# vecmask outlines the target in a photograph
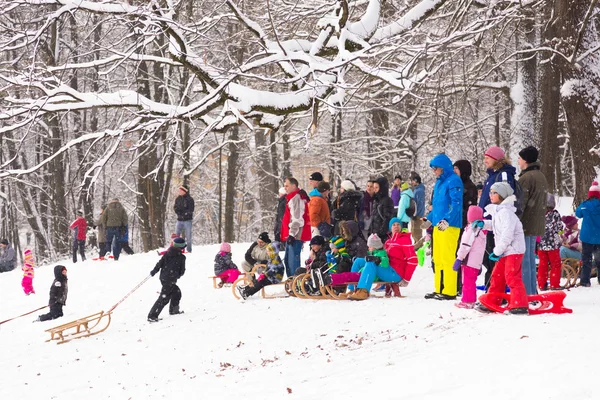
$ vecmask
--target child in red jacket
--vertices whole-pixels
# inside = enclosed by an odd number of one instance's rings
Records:
[[[85,254],[85,246],[87,227],[87,223],[83,215],[83,211],[78,209],[76,220],[70,225],[70,229],[74,230],[73,237],[74,235],[73,248],[73,263],[77,263],[77,250],[79,249],[82,261],[86,261]]]

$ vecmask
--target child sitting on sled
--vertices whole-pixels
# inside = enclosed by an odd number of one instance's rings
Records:
[[[29,248],[24,251],[24,266],[22,267],[23,273],[22,286],[24,291],[26,295],[35,294],[35,292],[32,283],[34,276],[34,261],[32,252]]]
[[[267,263],[267,269],[252,286],[237,286],[240,295],[244,300],[258,292],[263,288],[269,285],[281,283],[282,281],[285,269],[279,255],[278,242],[273,242],[266,245],[268,258]]]
[[[236,265],[232,262],[231,246],[228,242],[223,242],[220,246],[219,251],[215,257],[214,264],[214,270],[215,276],[221,280],[217,287],[222,288],[224,284],[228,283],[232,283],[236,281],[241,273]]]
[[[56,319],[63,316],[62,308],[66,305],[66,301],[68,292],[68,287],[67,270],[65,266],[59,265],[54,267],[54,274],[55,278],[50,289],[49,306],[50,310],[49,313],[38,316],[38,321],[43,321]]]
[[[485,211],[492,216],[492,220],[477,220],[472,223],[472,227],[494,232],[495,242],[493,253],[489,255],[489,259],[496,262],[492,275],[488,293],[505,293],[506,284],[510,289],[510,299],[508,310],[510,314],[529,314],[527,295],[522,278],[522,267],[521,263],[525,252],[525,240],[522,224],[516,214],[514,190],[507,182],[498,182],[491,185],[489,197],[492,203],[485,207]],[[475,308],[482,312],[493,312],[486,307],[482,305]]]

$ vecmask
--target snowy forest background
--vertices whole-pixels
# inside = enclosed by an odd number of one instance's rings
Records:
[[[165,245],[174,226],[173,202],[178,184],[188,183],[196,203],[194,243],[251,241],[260,230],[272,231],[278,191],[284,177],[293,173],[305,188],[309,173],[322,170],[336,189],[347,176],[363,187],[368,177],[418,171],[430,189],[434,179],[427,166],[432,155],[444,151],[454,160],[465,158],[474,164],[473,182],[483,181],[482,152],[491,145],[501,145],[514,161],[519,150],[528,145],[540,147],[543,170],[554,193],[584,199],[600,161],[600,7],[597,0],[186,0],[87,1],[83,0],[0,0],[0,236],[8,238],[21,253],[24,231],[29,233],[39,259],[54,259],[69,252],[69,225],[78,209],[83,209],[90,225],[98,215],[100,205],[117,196],[130,214],[130,236],[137,250],[147,251]]]

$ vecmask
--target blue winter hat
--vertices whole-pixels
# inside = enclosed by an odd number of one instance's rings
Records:
[[[394,223],[400,223],[398,224],[402,225],[402,221],[399,218],[395,217],[390,220],[388,230],[391,231]]]
[[[179,248],[183,248],[186,247],[186,243],[185,239],[178,237],[173,240],[173,247]]]

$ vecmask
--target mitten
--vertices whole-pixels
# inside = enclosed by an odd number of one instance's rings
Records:
[[[439,231],[445,231],[449,226],[448,222],[445,220],[443,219],[438,222],[437,227]]]
[[[286,241],[287,244],[292,245],[293,245],[295,241],[295,237],[290,235],[290,237],[289,235]]]
[[[491,253],[488,258],[492,261],[496,262],[497,261],[502,257],[500,256],[499,256],[493,253]]]
[[[453,270],[458,272],[461,268],[462,262],[460,259],[456,259],[453,265]]]
[[[154,270],[154,269],[150,271],[150,276],[152,276],[153,277],[156,273]]]
[[[478,228],[482,229],[484,226],[484,222],[481,220],[474,220],[471,225],[473,229]]]
[[[374,261],[375,265],[379,266],[381,262],[381,258],[377,256],[374,256],[373,259],[373,263]]]

